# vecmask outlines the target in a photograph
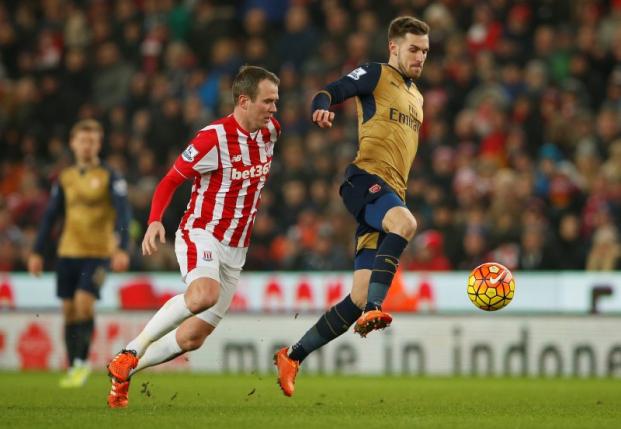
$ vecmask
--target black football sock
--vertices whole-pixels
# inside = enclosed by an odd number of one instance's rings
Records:
[[[78,322],[78,336],[79,340],[76,357],[84,362],[88,361],[88,356],[89,352],[94,328],[94,319],[90,319],[84,321]]]
[[[388,233],[383,240],[378,249],[374,261],[368,291],[367,303],[365,307],[365,311],[380,309],[399,265],[399,259],[408,243],[406,239],[397,234],[392,233]]]
[[[292,359],[301,362],[312,352],[336,338],[348,330],[349,328],[360,316],[362,312],[353,302],[349,294],[340,302],[332,307],[325,313],[320,318],[291,349],[289,356]]]
[[[67,323],[64,327],[64,335],[65,343],[68,359],[69,367],[73,366],[74,361],[77,356],[78,338],[78,323]]]

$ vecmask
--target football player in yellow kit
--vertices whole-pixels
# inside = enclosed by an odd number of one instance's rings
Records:
[[[321,128],[330,128],[335,114],[329,110],[331,105],[338,104],[351,97],[356,97],[358,121],[359,147],[356,158],[346,171],[340,193],[346,207],[359,224],[356,233],[356,251],[352,292],[344,300],[330,308],[308,332],[293,346],[281,349],[274,357],[278,372],[278,382],[285,395],[291,396],[294,391],[295,378],[300,364],[310,353],[344,333],[355,323],[354,331],[364,337],[371,331],[389,326],[392,320],[391,315],[383,311],[381,307],[398,266],[401,254],[414,235],[417,227],[416,220],[404,203],[407,179],[418,148],[419,132],[423,119],[423,98],[415,83],[422,72],[429,48],[429,26],[415,17],[403,16],[392,20],[388,32],[389,59],[387,63],[369,63],[359,67],[340,79],[328,85],[312,99],[312,121]]]

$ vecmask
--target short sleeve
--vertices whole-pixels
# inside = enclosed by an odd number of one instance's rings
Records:
[[[173,168],[186,178],[196,177],[218,169],[219,163],[218,137],[215,130],[200,131],[176,160]]]

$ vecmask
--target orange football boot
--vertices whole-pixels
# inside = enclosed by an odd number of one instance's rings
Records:
[[[293,395],[295,388],[295,378],[299,369],[299,362],[288,357],[288,348],[286,347],[281,349],[276,353],[274,355],[274,364],[277,368],[278,372],[278,384],[285,395],[289,397]]]
[[[107,403],[110,408],[126,408],[128,405],[128,394],[130,383],[130,381],[119,382],[114,377],[110,378],[112,383],[110,392],[108,396]]]
[[[359,317],[354,326],[354,331],[364,338],[372,331],[386,328],[392,323],[392,316],[388,313],[384,312],[381,310],[370,310],[372,311],[365,312]]]
[[[129,378],[131,370],[137,366],[138,362],[138,358],[135,351],[131,350],[122,350],[110,362],[107,367],[110,376],[114,378],[119,382],[126,382]]]

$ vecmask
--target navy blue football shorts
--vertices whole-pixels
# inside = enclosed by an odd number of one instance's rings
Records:
[[[73,298],[77,290],[82,290],[90,293],[98,299],[100,298],[100,289],[105,279],[109,266],[109,259],[95,258],[72,258],[60,257],[57,262],[57,296],[62,299],[69,299]]]
[[[358,224],[355,235],[355,251],[354,269],[372,269],[374,259],[378,248],[385,236],[382,227],[382,221],[388,210],[394,207],[406,207],[404,202],[386,182],[376,175],[367,172],[352,164],[346,169],[345,180],[342,184],[339,191],[342,199],[347,209],[354,217]]]

